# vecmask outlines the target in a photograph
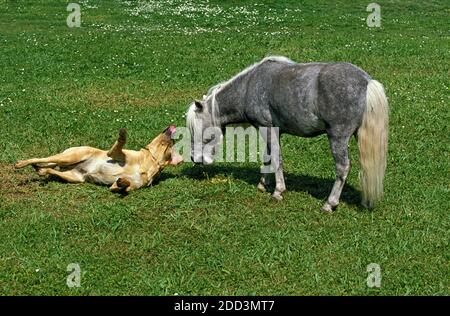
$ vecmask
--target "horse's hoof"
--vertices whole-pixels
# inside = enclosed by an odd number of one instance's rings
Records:
[[[257,185],[258,192],[259,191],[263,193],[266,192],[266,188],[264,184],[260,183]]]
[[[331,213],[329,214],[333,213],[333,210],[330,204],[326,203],[322,206],[321,210],[327,213]]]
[[[272,195],[273,198],[278,201],[282,201],[283,199],[283,195],[282,197],[281,193],[277,192],[274,192]]]
[[[370,210],[373,209],[373,205],[371,204],[366,203],[368,202],[361,202],[361,206],[366,209]]]

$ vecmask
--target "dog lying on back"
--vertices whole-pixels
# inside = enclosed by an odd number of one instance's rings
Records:
[[[105,151],[87,146],[70,148],[59,154],[44,158],[36,158],[19,161],[15,164],[15,168],[22,168],[32,164],[40,176],[55,175],[70,183],[79,183],[88,182],[109,185],[112,192],[128,192],[151,184],[153,180],[168,164],[176,165],[182,162],[182,157],[173,149],[174,141],[172,137],[176,131],[176,127],[172,124],[161,133],[149,144],[139,151],[124,150],[127,133],[125,129],[120,130],[118,139],[109,151]],[[57,166],[60,170],[54,170]]]

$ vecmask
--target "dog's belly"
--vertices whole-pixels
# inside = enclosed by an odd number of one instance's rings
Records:
[[[85,181],[99,184],[112,185],[119,178],[124,175],[124,167],[117,162],[108,157],[97,157],[86,160],[77,166],[78,171],[84,175]]]

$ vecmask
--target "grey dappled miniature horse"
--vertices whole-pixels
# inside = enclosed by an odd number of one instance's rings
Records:
[[[388,127],[388,103],[382,85],[358,67],[349,63],[296,63],[284,57],[271,56],[266,58],[241,72],[229,80],[212,87],[202,101],[194,101],[190,106],[187,115],[187,123],[190,129],[193,149],[195,137],[209,127],[216,127],[220,132],[220,139],[227,124],[249,123],[257,128],[262,127],[269,127],[267,135],[261,135],[267,144],[265,155],[264,164],[271,164],[275,172],[276,185],[273,197],[280,201],[285,190],[279,136],[283,133],[305,137],[312,137],[327,133],[336,168],[336,179],[330,194],[322,209],[329,213],[337,206],[350,166],[348,147],[350,138],[354,134],[358,142],[360,166],[360,181],[362,192],[362,205],[367,208],[372,208],[383,192],[383,182],[386,166]],[[212,163],[214,153],[205,149],[215,138],[202,136],[200,150],[191,151],[193,161],[208,164]],[[265,192],[269,174],[263,173],[257,188]],[[277,127],[280,135],[276,135],[271,127]]]

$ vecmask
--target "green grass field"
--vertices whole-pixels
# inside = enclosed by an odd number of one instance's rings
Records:
[[[368,1],[218,1],[159,1],[77,0],[81,7],[81,28],[69,28],[66,23],[68,1],[22,1],[0,0],[0,178],[0,294],[5,295],[295,295],[450,295],[449,138],[449,6],[447,1],[381,1],[382,28],[369,28],[366,24]],[[287,190],[281,203],[256,190],[259,167],[256,163],[219,163],[204,168],[187,162],[177,168],[167,168],[154,186],[122,197],[109,193],[108,188],[89,184],[73,185],[39,177],[31,168],[15,171],[12,164],[19,159],[54,154],[70,146],[87,145],[108,149],[122,126],[129,131],[128,149],[139,149],[170,123],[185,126],[184,114],[189,103],[205,94],[210,86],[227,79],[249,65],[271,54],[284,55],[298,62],[321,61],[349,61],[359,66],[384,85],[391,107],[388,165],[384,199],[373,212],[359,208],[358,156],[356,142],[351,143],[352,168],[337,211],[332,216],[319,211],[334,182],[334,165],[325,136],[309,139],[286,136],[282,138]],[[381,265],[382,280],[381,288],[368,288],[366,267],[372,262]],[[82,270],[81,287],[68,288],[66,265],[77,262]]]

